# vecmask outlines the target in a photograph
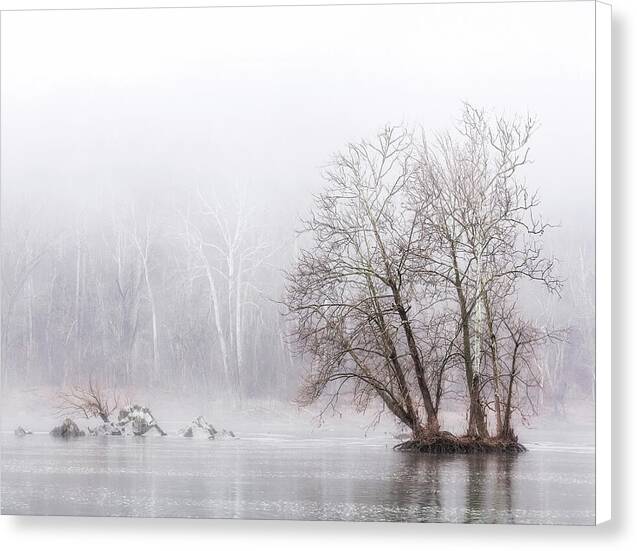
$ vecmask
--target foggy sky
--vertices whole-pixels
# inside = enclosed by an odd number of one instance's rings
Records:
[[[372,137],[384,123],[403,123],[431,130],[448,129],[459,116],[462,100],[502,113],[533,112],[542,124],[532,143],[533,166],[524,171],[530,188],[539,187],[547,219],[563,226],[552,239],[557,250],[575,241],[589,242],[593,234],[594,196],[594,4],[570,3],[446,5],[118,11],[6,12],[2,15],[2,175],[3,209],[11,209],[14,195],[26,194],[65,215],[78,209],[99,208],[113,196],[127,193],[141,200],[160,194],[177,198],[194,187],[244,191],[290,232],[321,183],[320,169],[346,142]]]

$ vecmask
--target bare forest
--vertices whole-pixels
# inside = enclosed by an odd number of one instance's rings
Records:
[[[221,185],[187,185],[179,192],[142,195],[116,190],[97,201],[77,201],[72,212],[58,213],[42,194],[13,192],[2,202],[2,381],[5,389],[44,386],[63,392],[93,384],[125,393],[130,388],[166,389],[178,396],[193,393],[214,400],[268,399],[307,405],[317,402],[323,412],[347,406],[393,417],[417,439],[445,432],[441,417],[445,410],[465,412],[467,436],[515,442],[515,424],[541,412],[564,414],[569,401],[591,399],[594,386],[593,343],[593,274],[590,253],[582,247],[564,251],[568,274],[546,244],[561,228],[544,219],[538,187],[524,178],[538,124],[534,117],[499,117],[465,103],[459,118],[445,131],[386,125],[374,136],[346,145],[319,171],[323,178],[316,194],[293,208],[295,216],[284,217],[266,201],[256,201],[250,193]]]
[[[2,263],[2,320],[3,380],[4,386],[47,385],[63,388],[94,380],[109,388],[149,387],[169,388],[176,393],[195,392],[218,398],[228,396],[234,399],[270,396],[291,398],[296,381],[295,368],[285,340],[285,330],[275,299],[280,287],[274,260],[281,250],[256,222],[247,199],[231,198],[222,204],[218,196],[198,189],[173,208],[164,201],[119,201],[108,209],[77,208],[77,216],[57,220],[45,206],[27,197],[21,206],[4,201]]]

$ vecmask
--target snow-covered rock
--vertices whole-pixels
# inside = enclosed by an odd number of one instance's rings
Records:
[[[178,432],[180,436],[191,438],[201,438],[214,439],[217,432],[213,425],[207,422],[203,416],[199,416],[191,422],[192,423]]]
[[[233,432],[223,429],[220,431],[216,430],[214,426],[206,421],[206,420],[203,416],[199,416],[191,422],[191,424],[179,431],[179,435],[184,437],[193,438],[219,439],[234,438],[235,436]]]
[[[68,438],[72,438],[85,436],[85,432],[79,429],[76,423],[69,418],[66,418],[60,426],[54,428],[50,433],[54,437]]]
[[[149,408],[136,405],[133,405],[120,409],[117,422],[110,421],[102,424],[94,428],[89,428],[89,433],[93,436],[143,436],[158,435],[165,436],[166,434],[156,421]]]
[[[19,426],[15,429],[14,433],[16,436],[21,437],[33,434],[30,430],[26,429],[21,426]]]
[[[137,405],[133,405],[121,409],[118,416],[118,421],[117,425],[123,434],[131,434],[137,436],[149,434],[158,434],[165,436],[165,432],[157,423],[149,408],[144,407]]]
[[[95,428],[89,428],[88,431],[91,436],[119,436],[123,435],[122,428],[117,424],[111,422],[109,423],[105,423]]]

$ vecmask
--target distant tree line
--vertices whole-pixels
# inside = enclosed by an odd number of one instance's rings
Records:
[[[235,398],[293,396],[298,381],[278,305],[271,299],[280,295],[280,244],[276,245],[247,200],[238,195],[223,201],[214,191],[195,191],[175,205],[150,196],[138,201],[122,198],[114,208],[88,210],[78,208],[61,221],[52,222],[49,208],[30,196],[21,204],[3,202],[2,235],[2,378],[6,386],[45,385],[72,387],[94,380],[104,387],[146,386]]]

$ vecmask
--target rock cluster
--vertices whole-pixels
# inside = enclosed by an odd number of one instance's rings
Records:
[[[108,421],[94,428],[87,428],[90,436],[138,436],[157,435],[166,436],[167,434],[156,421],[149,408],[136,405],[131,405],[120,409],[117,422]],[[235,434],[231,431],[224,429],[218,430],[203,417],[199,416],[191,422],[192,423],[178,432],[180,436],[190,438],[203,438],[211,440],[219,440],[235,438]],[[85,432],[79,428],[72,419],[66,418],[61,425],[54,428],[50,433],[53,437],[68,438],[73,438],[85,436]],[[21,437],[32,434],[32,432],[20,426],[14,431],[15,435]]]
[[[30,430],[26,429],[21,426],[19,426],[15,429],[14,433],[16,436],[21,437],[33,434]]]
[[[179,431],[179,435],[188,438],[206,438],[212,440],[216,440],[230,438],[234,438],[235,434],[231,431],[223,429],[219,431],[211,424],[207,422],[203,416],[199,416],[191,422],[191,424]]]
[[[165,436],[166,432],[161,428],[152,414],[149,408],[136,405],[133,405],[120,409],[117,422],[107,422],[93,429],[89,429],[89,433],[94,436],[145,436],[151,434]]]
[[[73,438],[85,436],[85,432],[79,429],[76,423],[69,418],[66,418],[60,426],[54,428],[50,433],[52,436],[62,438]]]
[[[105,423],[97,427],[88,429],[90,436],[119,436],[123,435],[122,428],[115,423],[109,422],[110,423]]]
[[[133,405],[121,409],[118,416],[118,425],[121,429],[123,433],[127,434],[131,433],[136,436],[145,435],[149,433],[155,433],[164,436],[167,434],[157,423],[149,408],[137,405]]]

